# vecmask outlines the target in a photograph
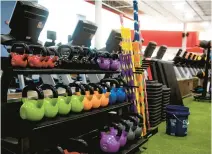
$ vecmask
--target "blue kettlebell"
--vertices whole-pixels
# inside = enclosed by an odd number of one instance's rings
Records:
[[[109,104],[113,104],[116,103],[117,99],[117,93],[116,95],[117,90],[117,88],[116,90],[118,83],[119,85],[118,81],[117,81],[114,79],[103,79],[99,82],[102,83],[100,84],[108,82],[111,84],[109,85],[114,84],[116,85],[116,87],[112,87],[110,91],[109,102]]]
[[[128,88],[125,86],[127,86],[126,82],[121,78],[116,78],[116,79],[119,83],[119,87],[117,89],[117,93],[116,91],[117,97],[117,101],[121,103],[125,102],[127,98],[127,94],[125,88],[124,87]]]

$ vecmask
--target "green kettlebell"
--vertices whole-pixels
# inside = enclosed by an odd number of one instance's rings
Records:
[[[62,88],[66,89],[66,94],[67,95],[63,96],[58,95],[58,103],[57,101],[58,107],[58,113],[62,115],[66,115],[70,112],[72,107],[71,104],[72,95],[71,88],[69,86],[62,84],[58,84],[55,86],[58,90],[58,88]]]
[[[58,93],[56,88],[51,85],[47,84],[43,84],[39,87],[43,90],[47,90],[47,89],[51,90],[53,94],[53,98],[49,98],[49,97],[44,98],[43,102],[44,106],[45,117],[51,118],[55,117],[58,113],[58,109],[59,111],[57,102],[58,100],[57,101],[58,97]]]
[[[77,84],[74,82],[75,83],[70,83],[69,86],[71,88],[75,88],[75,95],[72,95],[71,101],[72,109],[70,109],[74,112],[80,112],[82,111],[84,107],[83,100],[85,95],[85,91],[84,87],[80,86],[82,85]],[[81,89],[81,93],[80,91]]]
[[[24,119],[32,121],[40,121],[44,116],[44,108],[43,103],[44,95],[42,89],[34,85],[29,85],[25,87],[22,92],[22,101],[23,103],[20,109],[20,116],[23,120]],[[27,97],[27,92],[29,91],[36,91],[38,94],[38,100],[34,100],[30,99]]]

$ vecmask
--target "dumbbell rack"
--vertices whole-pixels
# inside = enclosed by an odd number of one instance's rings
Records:
[[[1,78],[1,110],[5,112],[10,111],[10,116],[1,115],[2,121],[2,138],[1,140],[3,149],[11,153],[22,154],[34,154],[38,150],[46,147],[50,147],[59,143],[65,138],[76,138],[80,136],[96,136],[99,132],[98,128],[101,128],[111,120],[108,117],[108,112],[112,111],[116,111],[121,115],[124,111],[124,113],[129,112],[129,109],[132,104],[131,102],[127,102],[119,104],[111,105],[107,107],[79,113],[71,113],[67,116],[58,116],[53,119],[44,119],[38,122],[31,122],[24,120],[17,120],[17,118],[13,118],[13,112],[18,112],[17,109],[9,106],[13,106],[13,103],[7,103],[7,92],[11,81],[13,76],[17,74],[27,75],[30,74],[107,74],[121,73],[117,71],[92,70],[74,69],[32,69],[28,68],[22,69],[16,69],[9,66],[4,63],[2,69],[3,72]],[[124,154],[133,153],[138,150],[140,146],[147,142],[149,137],[157,133],[158,129],[156,128],[150,131],[149,131],[147,135],[141,139],[138,140],[125,147],[118,153]],[[89,154],[94,154],[92,145],[89,150]],[[5,138],[9,137],[16,138],[16,141],[12,141]]]

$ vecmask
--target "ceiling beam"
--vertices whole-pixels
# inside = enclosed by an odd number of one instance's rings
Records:
[[[193,8],[191,4],[186,0],[186,2],[193,11],[199,16],[202,21],[204,21],[204,20],[201,15],[197,12],[197,10]]]

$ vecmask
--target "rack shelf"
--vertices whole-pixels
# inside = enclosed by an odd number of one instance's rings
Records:
[[[132,105],[132,103],[130,102],[124,102],[126,103],[114,104],[116,105],[111,105],[107,107],[96,109],[94,109],[90,111],[86,111],[79,113],[70,113],[69,115],[65,116],[57,116],[56,118],[52,119],[44,119],[41,121],[37,122],[33,122],[25,120],[20,119],[20,118],[17,112],[16,115],[16,117],[12,118],[11,119],[8,123],[7,121],[5,122],[7,123],[4,129],[6,134],[13,134],[17,136],[15,137],[21,137],[31,133],[31,131],[42,131],[42,129],[56,127],[59,125],[64,124],[62,125],[67,124],[71,121],[78,120],[78,121],[84,118],[92,116],[97,114],[104,113],[122,108]],[[11,106],[10,106],[7,108],[11,108]],[[17,117],[18,115],[18,119]],[[17,134],[18,132],[18,136]]]
[[[32,69],[26,68],[24,69],[13,69],[13,73],[18,74],[24,74],[22,75],[27,74],[25,75],[32,74],[74,74],[72,73],[79,74],[103,74],[112,73],[110,74],[121,73],[118,71],[112,71],[100,70],[96,70],[80,69],[61,69],[57,68],[49,69]]]

